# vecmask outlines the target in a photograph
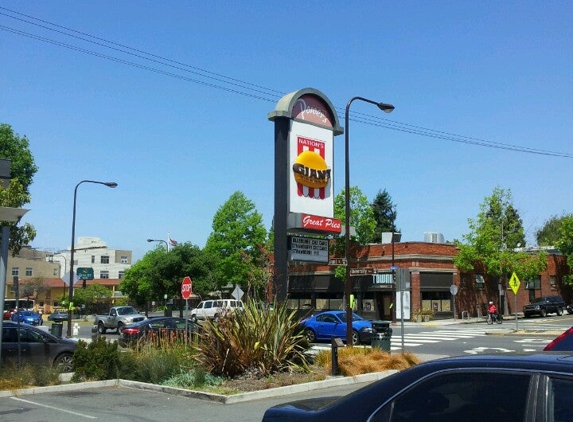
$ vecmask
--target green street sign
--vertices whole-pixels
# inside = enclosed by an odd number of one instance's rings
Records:
[[[89,267],[80,267],[79,269],[78,267],[76,273],[79,280],[93,280],[94,278],[94,273],[93,268]]]

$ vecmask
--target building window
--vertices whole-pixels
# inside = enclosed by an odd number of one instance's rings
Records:
[[[550,284],[551,290],[557,290],[557,277],[555,276],[550,276]]]
[[[27,277],[31,277],[33,274],[33,269],[30,267],[26,267],[26,271],[25,273]]]
[[[123,279],[125,274],[125,271],[119,271],[118,276],[119,279]]]
[[[476,288],[479,289],[484,289],[485,281],[483,275],[479,274],[476,274],[475,277]]]
[[[18,276],[19,274],[19,267],[12,267],[12,276]]]
[[[53,270],[53,274],[54,276],[58,276],[59,274],[59,269],[55,268]]]
[[[128,264],[128,257],[126,256],[121,256],[121,258],[120,262],[123,264]]]
[[[528,290],[540,290],[541,288],[541,280],[539,276],[535,278],[530,280],[525,280],[525,289]]]
[[[91,258],[91,262],[92,264],[95,263],[95,255],[92,255]]]
[[[109,271],[100,271],[100,279],[109,279]]]
[[[100,260],[101,262],[99,263],[104,264],[109,264],[109,256],[101,256]]]

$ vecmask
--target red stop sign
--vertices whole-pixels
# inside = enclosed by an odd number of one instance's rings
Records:
[[[192,280],[188,276],[183,279],[183,281],[181,285],[181,294],[183,298],[183,299],[188,300],[190,297],[192,293]]]

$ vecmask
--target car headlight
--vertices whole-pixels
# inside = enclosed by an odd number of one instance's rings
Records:
[[[367,333],[372,333],[373,331],[374,330],[370,327],[365,327],[360,330],[361,331]]]

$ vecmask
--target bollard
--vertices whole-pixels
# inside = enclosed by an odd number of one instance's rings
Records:
[[[334,337],[333,337],[331,341],[331,354],[332,368],[331,375],[334,376],[338,375],[338,348],[343,347],[344,347],[344,343],[343,342],[340,338]]]

